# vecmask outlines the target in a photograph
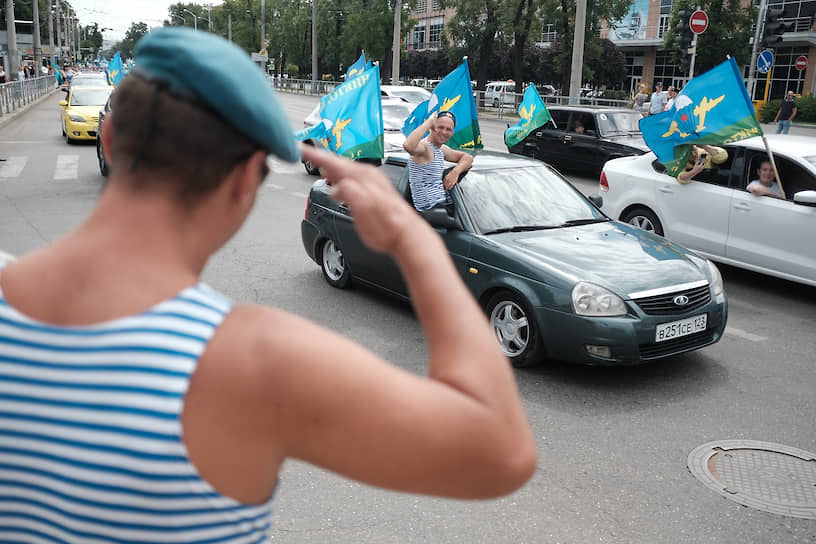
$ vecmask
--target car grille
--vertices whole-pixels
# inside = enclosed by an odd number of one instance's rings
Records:
[[[639,347],[640,356],[642,360],[647,360],[694,349],[708,344],[713,342],[714,335],[714,331],[710,330],[706,330],[695,334],[666,341],[658,343],[642,344]]]
[[[708,284],[700,287],[664,294],[648,297],[633,299],[633,302],[644,312],[649,315],[672,315],[683,314],[701,307],[708,303],[711,299],[710,290]],[[680,306],[674,303],[674,298],[681,295],[688,297],[688,303],[684,305]]]

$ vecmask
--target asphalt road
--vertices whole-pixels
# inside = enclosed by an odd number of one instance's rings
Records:
[[[299,462],[288,462],[282,472],[273,525],[273,541],[287,543],[353,542],[358,543],[699,543],[803,543],[816,541],[816,521],[787,517],[741,506],[704,487],[687,471],[687,455],[700,444],[727,439],[761,440],[816,452],[816,387],[813,324],[816,320],[816,289],[724,266],[722,270],[729,299],[729,324],[723,339],[712,347],[658,363],[626,368],[599,368],[550,363],[515,374],[539,448],[539,467],[533,479],[517,493],[496,501],[465,502],[413,496],[366,487]],[[349,336],[403,368],[423,374],[426,350],[419,326],[409,306],[363,288],[341,291],[327,286],[317,265],[305,257],[298,229],[312,178],[299,166],[272,162],[273,172],[262,186],[256,208],[241,232],[213,257],[205,272],[205,281],[237,300],[274,305],[305,316]],[[57,118],[59,96],[55,94],[0,127],[0,187],[0,248],[18,255],[55,239],[80,222],[102,187],[93,145],[68,145],[61,139]],[[316,102],[315,98],[283,94],[282,101],[296,128]],[[486,147],[500,149],[504,123],[484,119],[481,124]],[[589,193],[596,180],[583,180]]]

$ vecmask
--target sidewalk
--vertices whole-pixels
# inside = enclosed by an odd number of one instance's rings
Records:
[[[49,97],[53,96],[54,91],[58,91],[58,88],[55,88],[51,91],[46,93],[39,97],[35,98],[28,103],[19,108],[7,113],[3,113],[0,117],[0,127],[11,122],[17,117],[32,107],[38,104]]]

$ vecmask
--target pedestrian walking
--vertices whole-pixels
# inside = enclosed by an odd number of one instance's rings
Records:
[[[662,82],[659,81],[655,83],[655,89],[651,96],[651,99],[649,109],[649,114],[652,115],[663,112],[666,102],[666,97],[663,93],[662,88]]]
[[[80,542],[243,543],[269,541],[273,500],[284,461],[295,458],[366,484],[399,491],[467,499],[498,497],[520,488],[535,472],[536,450],[510,367],[480,306],[465,286],[440,236],[393,187],[380,169],[309,147],[298,148],[286,115],[262,71],[241,48],[211,33],[168,27],[150,32],[136,44],[134,69],[111,94],[112,112],[100,132],[111,176],[94,209],[78,227],[48,245],[0,268],[0,361],[0,440],[3,450],[0,484],[0,542],[21,541],[33,535],[40,541]],[[349,205],[360,239],[372,249],[389,255],[401,270],[427,342],[427,376],[400,369],[347,337],[277,308],[234,302],[200,281],[208,261],[242,227],[263,187],[270,153],[290,163],[305,159],[319,167],[335,198]]]
[[[647,93],[647,89],[645,84],[639,83],[635,92],[632,97],[632,108],[641,113],[645,113],[644,110],[644,105],[649,96]]]
[[[797,113],[797,106],[794,97],[794,92],[789,89],[775,117],[774,121],[777,125],[776,133],[779,134],[781,133],[788,134],[793,120]]]

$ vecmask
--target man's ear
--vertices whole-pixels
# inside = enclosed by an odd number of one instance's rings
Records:
[[[257,189],[259,188],[265,178],[268,171],[266,164],[266,153],[259,150],[254,153],[235,170],[236,179],[232,186],[233,190],[233,198],[240,202],[250,204],[254,201]]]

